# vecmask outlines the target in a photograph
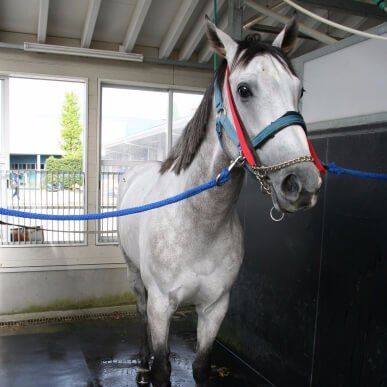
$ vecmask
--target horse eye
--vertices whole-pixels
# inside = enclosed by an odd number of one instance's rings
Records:
[[[306,91],[302,86],[300,97],[300,99],[301,99]]]
[[[249,87],[245,84],[242,84],[238,86],[238,92],[241,98],[244,99],[245,99],[252,96],[253,95]]]

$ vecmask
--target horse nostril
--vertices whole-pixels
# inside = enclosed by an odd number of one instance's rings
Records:
[[[290,174],[283,180],[282,185],[282,190],[285,195],[290,196],[294,198],[298,197],[301,191],[301,185],[299,182],[299,180],[296,175],[292,174]]]

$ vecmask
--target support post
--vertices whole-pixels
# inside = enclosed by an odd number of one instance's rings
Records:
[[[228,21],[229,35],[235,40],[242,40],[243,24],[243,12],[244,0],[228,0]]]

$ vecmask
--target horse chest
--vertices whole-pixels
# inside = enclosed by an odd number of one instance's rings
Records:
[[[142,250],[144,254],[141,259],[141,264],[144,280],[149,283],[157,283],[157,287],[167,293],[174,292],[178,289],[175,298],[180,302],[187,299],[202,300],[207,299],[215,294],[221,293],[230,288],[235,280],[242,262],[243,252],[242,234],[240,228],[234,227],[226,227],[220,233],[202,232],[187,232],[172,232],[160,238],[155,235],[149,237],[146,250]]]

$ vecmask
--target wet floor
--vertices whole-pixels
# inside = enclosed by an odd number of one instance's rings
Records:
[[[0,386],[15,387],[136,387],[135,379],[136,374],[139,324],[136,318],[122,317],[115,319],[93,320],[69,322],[60,324],[24,327],[0,328]],[[172,321],[170,341],[172,372],[172,387],[194,387],[191,366],[194,356],[195,334],[194,315],[187,312],[176,315]],[[220,345],[216,344],[214,349],[211,382],[211,387],[264,387],[268,386],[250,369],[234,357]]]

